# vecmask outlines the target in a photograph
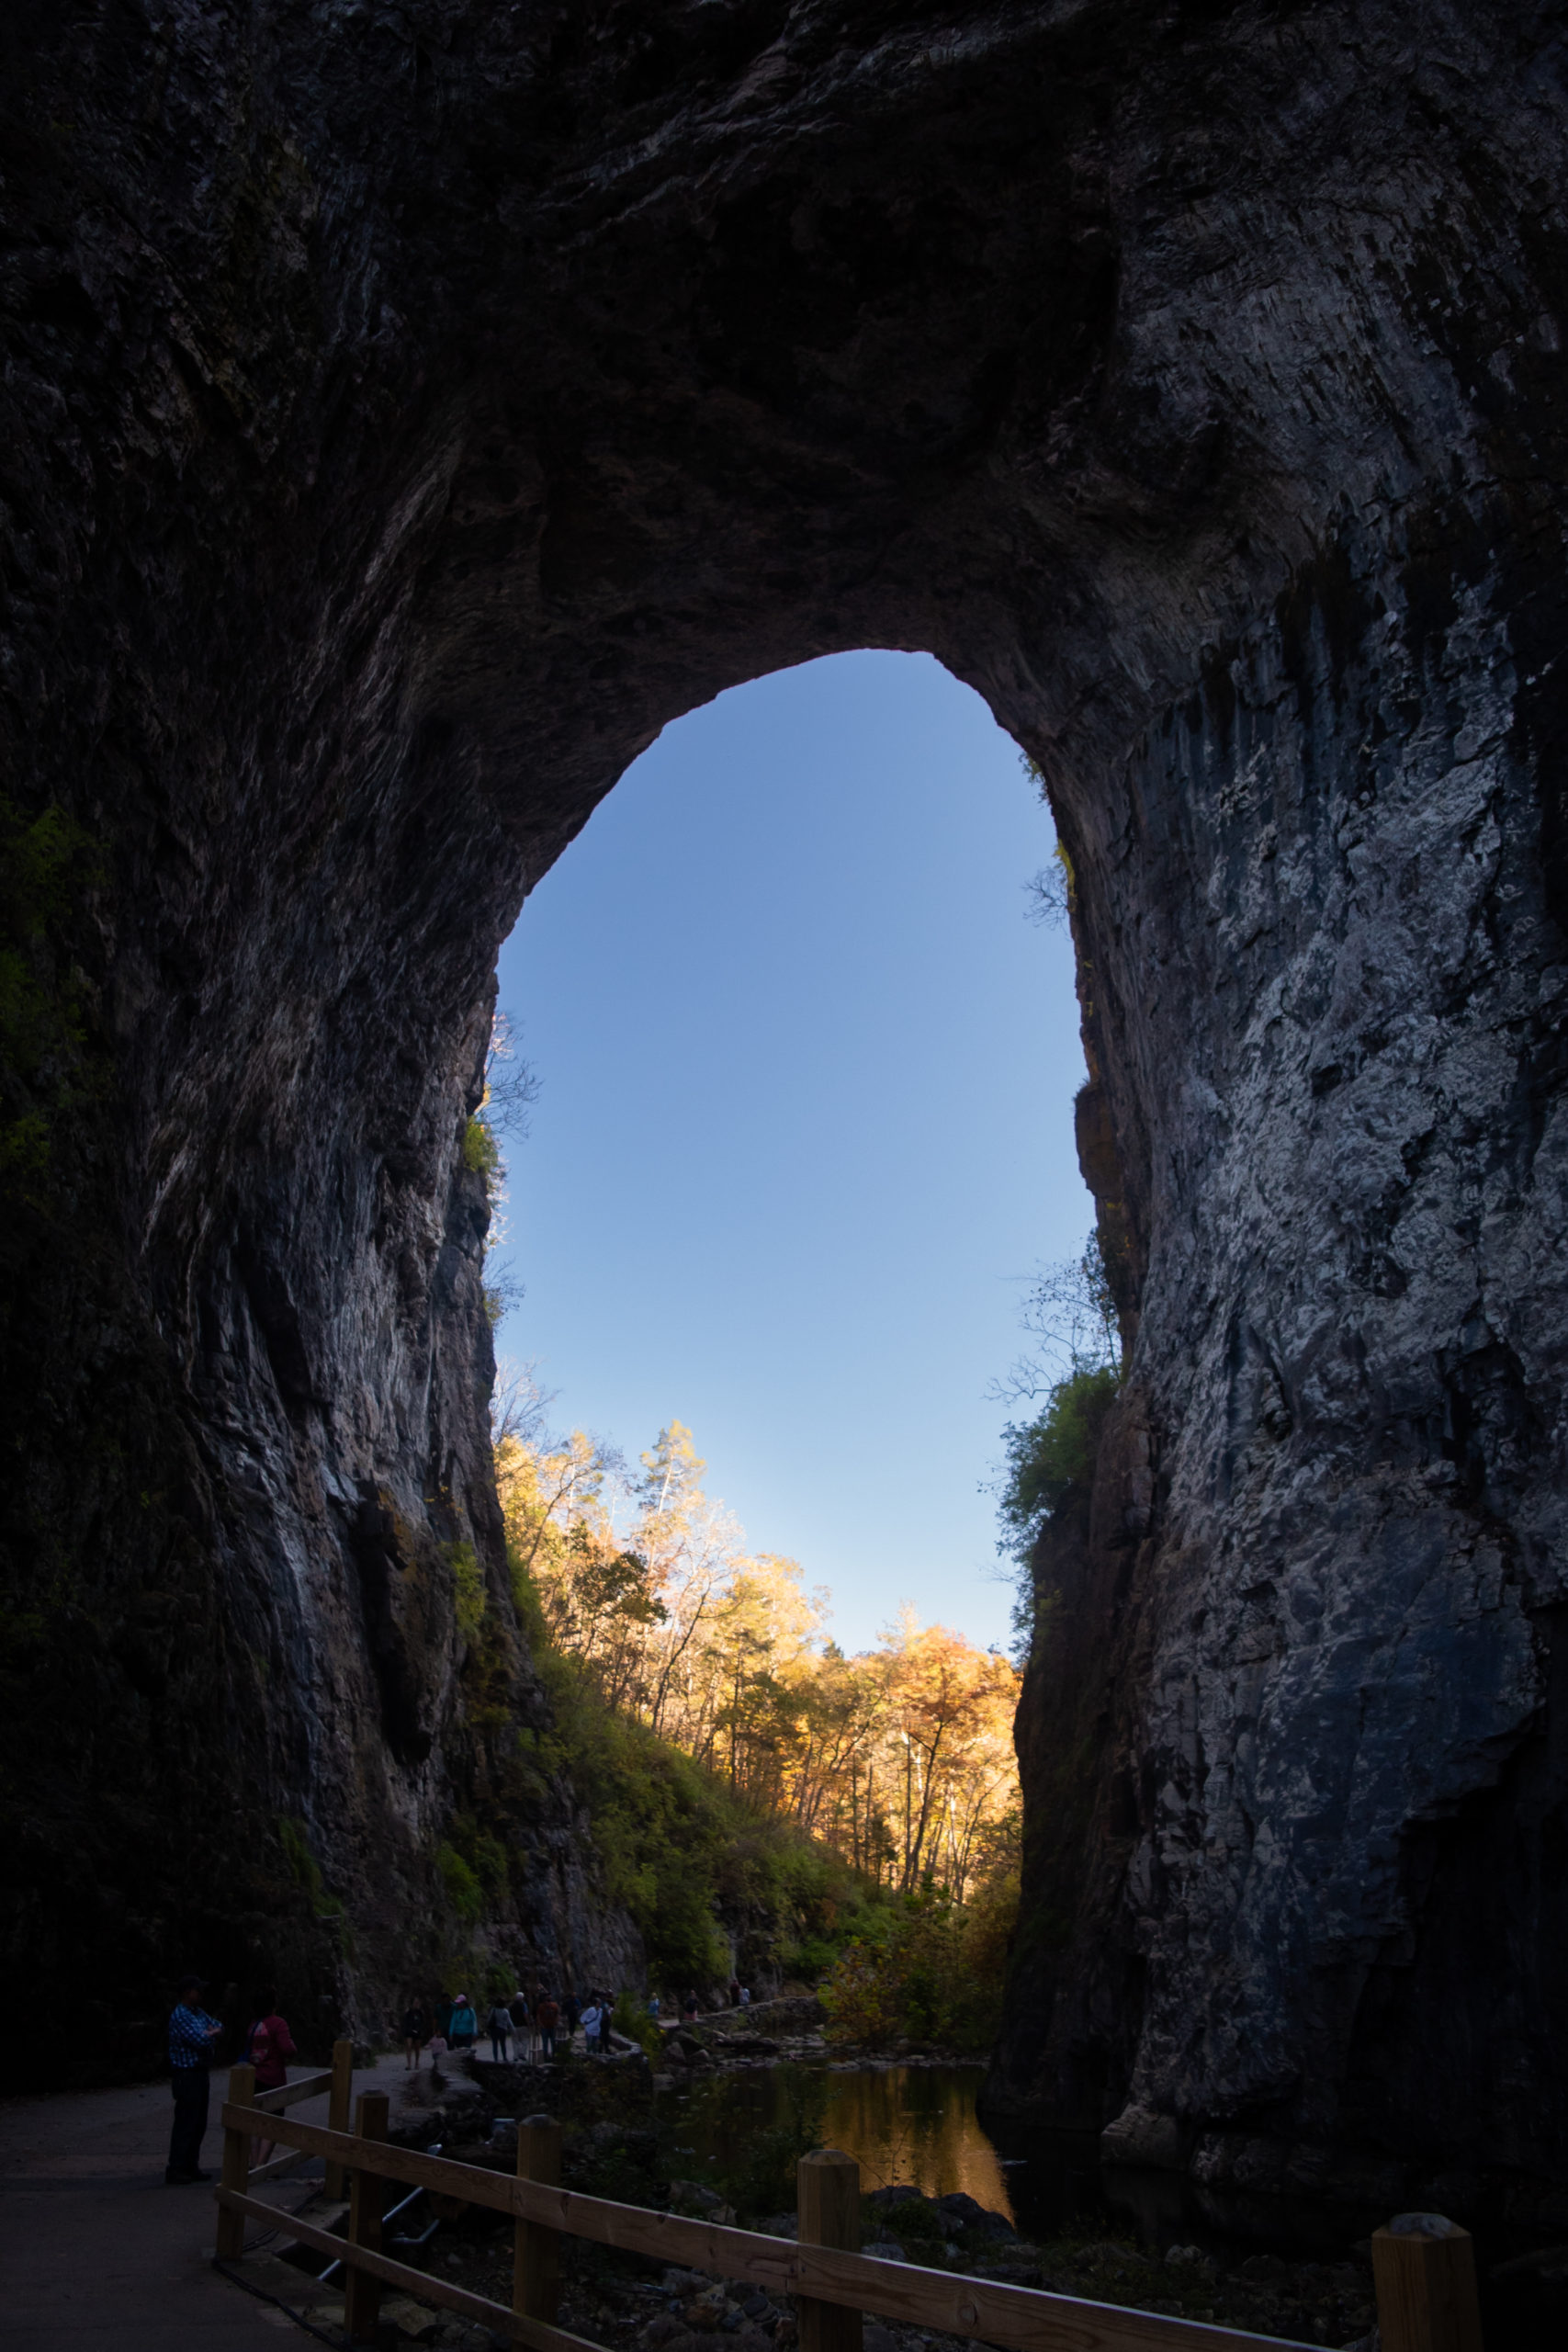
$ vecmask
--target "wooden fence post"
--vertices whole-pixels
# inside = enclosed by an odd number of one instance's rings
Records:
[[[559,2232],[546,2225],[520,2219],[515,2223],[513,2307],[515,2314],[556,2324],[559,2297]],[[518,2124],[516,2175],[555,2188],[560,2184],[562,2125],[549,2115],[536,2113]]]
[[[221,2188],[244,2195],[249,2191],[251,2132],[224,2127],[220,2177]],[[216,2233],[216,2258],[233,2262],[243,2254],[245,2215],[220,2205],[218,2211]],[[254,2068],[247,2064],[231,2068],[227,2099],[233,2105],[251,2107],[254,2097]]]
[[[350,2038],[339,2038],[333,2043],[331,2089],[329,2093],[328,2127],[331,2131],[346,2133],[350,2123],[353,2064],[353,2043]],[[325,2172],[324,2193],[329,2201],[341,2200],[345,2194],[345,2173],[343,2165],[328,2160]]]
[[[1472,2241],[1470,2233],[1438,2214],[1408,2214],[1372,2233],[1371,2248],[1382,2352],[1483,2352]]]
[[[852,2156],[835,2150],[818,2150],[801,2158],[797,2169],[798,2242],[857,2253],[860,2249],[860,2181],[858,2163]],[[799,2352],[863,2352],[863,2314],[860,2311],[803,2296],[796,2302]]]
[[[381,2250],[382,2220],[387,2188],[386,2177],[355,2165],[351,2172],[348,2244],[377,2252]],[[347,2335],[356,2342],[373,2338],[378,2316],[381,2290],[380,2280],[347,2263],[344,2325]],[[355,2120],[356,2140],[385,2142],[388,2134],[389,2099],[387,2093],[370,2091],[360,2094]]]

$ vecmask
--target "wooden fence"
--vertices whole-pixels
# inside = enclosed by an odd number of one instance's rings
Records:
[[[562,2233],[795,2299],[800,2352],[861,2352],[863,2313],[967,2338],[1010,2352],[1235,2352],[1271,2345],[1277,2352],[1322,2352],[1208,2324],[1126,2309],[861,2255],[859,2165],[849,2155],[821,2150],[799,2164],[798,2243],[587,2196],[560,2187],[561,2126],[547,2117],[519,2122],[514,2177],[388,2143],[389,2097],[371,2090],[359,2095],[353,2133],[345,2131],[352,2046],[338,2042],[333,2070],[257,2096],[250,2066],[233,2068],[220,2120],[225,2133],[217,2237],[219,2260],[240,2258],[247,2217],[344,2263],[346,2275],[345,2332],[356,2342],[374,2336],[382,2286],[478,2321],[536,2352],[600,2352],[557,2324]],[[1382,2352],[1482,2352],[1472,2251],[1469,2233],[1445,2224],[1446,2234],[1378,2230],[1371,2243]],[[515,2229],[512,2308],[387,2256],[380,2245],[387,2182],[399,2182],[511,2216]],[[254,2197],[251,2186],[303,2155],[325,2158],[331,2182],[349,2178],[347,2240]],[[327,2128],[288,2120],[282,2110],[326,2089],[333,2095]],[[274,2138],[291,2153],[253,2174],[249,2148],[254,2136]]]

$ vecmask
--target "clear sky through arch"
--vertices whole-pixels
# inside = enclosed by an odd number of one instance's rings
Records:
[[[1084,1076],[1068,938],[1029,922],[1025,883],[1049,861],[1054,830],[1016,750],[978,697],[927,656],[865,650],[814,662],[729,691],[663,730],[532,894],[500,958],[500,1001],[541,1085],[526,1142],[508,1146],[507,1238],[495,1260],[525,1293],[497,1332],[498,1354],[532,1362],[558,1398],[551,1420],[615,1441],[632,1462],[672,1416],[691,1425],[714,1493],[738,1512],[751,1549],[791,1555],[834,1596],[833,1634],[847,1649],[866,1646],[903,1601],[986,1644],[1008,1639],[1011,1596],[997,1556],[992,1476],[1006,1412],[986,1392],[1020,1352],[1021,1283],[1033,1266],[1078,1250],[1093,1215],[1072,1148],[1072,1099]]]

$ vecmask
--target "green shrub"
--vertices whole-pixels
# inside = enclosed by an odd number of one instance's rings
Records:
[[[510,1875],[506,1848],[500,1838],[479,1826],[471,1815],[463,1814],[454,1816],[449,1830],[449,1846],[468,1870],[491,1905],[502,1901],[507,1892]]]
[[[485,1613],[486,1597],[483,1572],[473,1545],[466,1542],[455,1542],[447,1549],[453,1574],[455,1611],[459,1631],[469,1641],[478,1634]]]
[[[507,2002],[517,1988],[517,1974],[514,1966],[492,1957],[485,1962],[479,1981],[482,1986],[482,2001],[481,2018],[490,2007],[499,2002]]]
[[[487,1195],[493,1195],[502,1180],[503,1169],[499,1144],[489,1125],[481,1117],[472,1116],[468,1120],[464,1133],[462,1149],[463,1164],[468,1172],[480,1175],[484,1180]]]
[[[987,2052],[999,2028],[1008,1951],[1017,1916],[1018,1881],[1009,1872],[986,1888],[965,1907],[932,1893],[905,1900],[874,1938],[858,1937],[842,1954],[819,1995],[829,2016],[829,2039],[884,2047],[904,2038],[977,2055]]]
[[[645,2002],[633,1993],[623,1991],[617,1996],[612,2015],[612,2024],[615,2031],[639,2044],[650,2059],[657,2061],[662,2056],[663,2038],[661,2030],[649,2014]]]
[[[452,1844],[443,1843],[438,1849],[436,1860],[452,1909],[465,1921],[474,1923],[481,1917],[486,1906],[483,1888],[476,1872]]]
[[[293,1877],[307,1897],[315,1921],[324,1928],[341,1951],[352,1951],[353,1940],[344,1903],[328,1891],[319,1864],[310,1849],[303,1823],[284,1815],[277,1822],[278,1840]]]
[[[824,1937],[808,1936],[781,1953],[781,1965],[785,1976],[813,1984],[832,1968],[840,1956],[840,1945]]]
[[[320,1921],[339,1921],[344,1915],[344,1902],[328,1892],[319,1863],[310,1850],[303,1824],[287,1816],[280,1818],[277,1826],[279,1840],[295,1879],[309,1898],[314,1915]]]
[[[1000,1501],[1000,1515],[1016,1554],[1028,1554],[1047,1518],[1059,1510],[1073,1487],[1089,1480],[1103,1420],[1120,1385],[1117,1371],[1110,1365],[1079,1368],[1052,1387],[1043,1411],[1029,1423],[1010,1425],[1004,1433],[1007,1469]]]
[[[998,1506],[1006,1543],[1021,1571],[1013,1611],[1014,1659],[1021,1667],[1026,1664],[1043,1634],[1058,1595],[1036,1588],[1032,1555],[1044,1527],[1075,1492],[1081,1492],[1090,1484],[1104,1420],[1120,1387],[1120,1374],[1112,1364],[1082,1365],[1051,1388],[1044,1409],[1031,1422],[1009,1426],[1004,1432],[1006,1474]]]
[[[516,1546],[509,1542],[506,1557],[511,1591],[519,1623],[532,1651],[537,1654],[548,1648],[550,1642],[549,1630],[536,1588]]]

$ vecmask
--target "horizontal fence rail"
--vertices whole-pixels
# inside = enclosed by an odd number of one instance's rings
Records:
[[[464,2314],[535,2348],[533,2352],[604,2352],[602,2347],[558,2327],[520,2315],[495,2301],[367,2248],[349,2248],[342,2238],[314,2225],[285,2217],[285,2234],[357,2268],[419,2301]],[[276,2208],[260,2199],[218,2192],[226,2209],[259,2219],[276,2230],[279,2218]]]
[[[254,2102],[254,2109],[265,2114],[279,2113],[308,2099],[331,2092],[334,2082],[333,2070],[326,2070],[256,2094]]]
[[[802,2352],[860,2352],[862,2313],[917,2325],[1016,2352],[1238,2352],[1267,2346],[1278,2352],[1321,2352],[1321,2347],[867,2256],[850,2249],[859,2227],[859,2177],[853,2159],[828,2150],[802,2160],[798,2242],[596,2198],[559,2187],[560,2125],[543,2116],[518,2124],[517,2172],[511,2176],[387,2143],[387,2095],[361,2094],[356,2132],[259,2116],[244,2067],[234,2069],[220,2117],[226,2141],[219,2205],[219,2259],[239,2258],[247,2216],[338,2258],[349,2272],[348,2334],[359,2341],[373,2335],[380,2285],[477,2319],[539,2352],[600,2352],[556,2324],[559,2238],[564,2234],[797,2299]],[[1450,2228],[1448,2240],[1377,2233],[1373,2245],[1384,2352],[1482,2352],[1469,2236]],[[516,2229],[513,2309],[387,2256],[379,2248],[382,2183],[397,2182],[510,2216]],[[258,2128],[296,2153],[326,2158],[330,2176],[351,2175],[356,2191],[346,2240],[250,2196],[249,2144]],[[1385,2312],[1384,2271],[1400,2290]],[[1413,2285],[1418,2273],[1438,2282],[1425,2297]],[[1440,2251],[1437,2265],[1424,2265],[1423,2246]]]
[[[327,2094],[329,2126],[342,2132],[348,2131],[353,2063],[353,2042],[345,2038],[334,2043],[333,2067],[253,2094],[251,2103],[259,2115],[270,2118],[307,2100]],[[285,2176],[299,2164],[304,2152],[289,2144],[284,2153],[248,2171],[247,2186]],[[335,2166],[329,2171],[328,2188],[335,2197],[343,2195],[341,2173]],[[257,2138],[283,2139],[285,2135],[263,2126],[256,2132]]]

